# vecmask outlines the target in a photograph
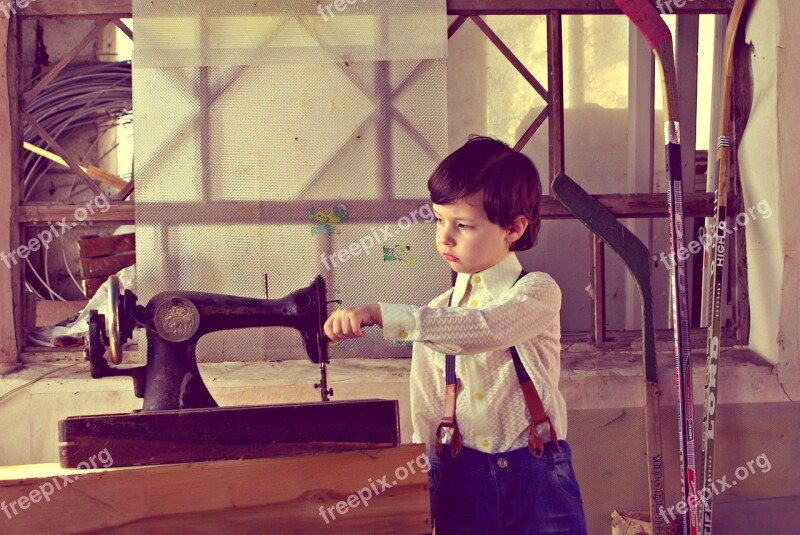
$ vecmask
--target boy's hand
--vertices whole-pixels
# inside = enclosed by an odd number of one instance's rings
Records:
[[[324,326],[324,331],[326,335],[331,341],[336,342],[349,338],[366,336],[361,327],[376,325],[382,327],[382,315],[380,305],[376,304],[368,304],[354,307],[346,307],[338,309],[329,316]]]

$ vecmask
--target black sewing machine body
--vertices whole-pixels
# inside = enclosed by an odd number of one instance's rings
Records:
[[[196,348],[198,341],[206,334],[224,330],[276,326],[295,328],[301,333],[305,349],[311,361],[321,366],[321,380],[315,387],[320,388],[323,402],[333,393],[327,386],[328,344],[322,330],[327,314],[325,280],[318,275],[311,285],[297,290],[280,299],[260,299],[208,293],[178,291],[161,293],[151,298],[146,306],[136,305],[137,297],[129,290],[120,296],[118,281],[111,281],[109,305],[106,315],[90,311],[88,344],[86,351],[94,378],[125,375],[132,376],[136,396],[144,399],[142,411],[218,407],[203,381],[197,365]],[[107,345],[111,347],[111,362],[120,363],[122,359],[121,344],[131,336],[135,328],[145,328],[147,337],[147,361],[144,366],[129,368],[112,368],[104,357]]]

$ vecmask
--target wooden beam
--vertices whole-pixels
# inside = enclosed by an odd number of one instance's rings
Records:
[[[476,25],[508,61],[545,101],[549,100],[548,92],[534,76],[499,37],[480,16],[472,16],[471,19]]]
[[[62,467],[76,468],[92,454],[105,448],[113,455],[115,467],[226,460],[282,457],[308,453],[378,449],[400,446],[399,402],[395,400],[361,399],[354,400],[233,407],[200,408],[189,410],[145,410],[129,414],[110,414],[68,417],[59,423],[60,457]],[[159,384],[166,379],[158,378]]]
[[[92,462],[99,469],[79,471],[64,469],[55,464],[9,467],[0,467],[0,502],[15,504],[16,513],[0,514],[0,531],[7,533],[45,533],[53,531],[53,526],[68,526],[73,533],[110,532],[121,534],[182,532],[211,533],[337,533],[359,534],[431,532],[427,473],[428,461],[424,445],[405,445],[394,448],[338,453],[312,454],[281,458],[164,465],[132,468],[116,468],[108,451],[100,450],[84,461],[91,467]],[[385,475],[386,486],[371,485]],[[42,499],[43,490],[49,493],[47,500]],[[320,509],[327,513],[327,522]]]
[[[590,233],[590,270],[592,311],[591,334],[591,339],[595,344],[604,342],[606,338],[605,282],[605,272],[604,243],[600,237],[593,233]]]
[[[18,11],[18,16],[24,17],[43,16],[74,17],[85,17],[90,18],[99,17],[132,18],[132,0],[37,0],[31,2],[27,8]]]
[[[95,237],[85,236],[78,240],[79,252],[80,258],[97,258],[115,255],[124,253],[135,252],[135,233],[128,233],[126,234],[116,235],[101,237]]]
[[[19,228],[16,222],[15,213],[19,198],[19,183],[18,172],[21,135],[19,131],[18,114],[18,70],[16,29],[17,21],[10,18],[0,17],[0,253],[9,253],[18,246]],[[0,373],[3,373],[15,365],[18,359],[18,351],[20,347],[22,314],[19,305],[20,288],[19,279],[19,266],[10,262],[8,266],[0,261],[0,335]]]
[[[558,11],[565,15],[588,14],[603,14],[616,15],[622,13],[613,0],[545,0],[536,2],[529,0],[447,0],[447,10],[450,15],[498,14],[505,15],[545,15],[552,11]],[[674,14],[729,13],[733,5],[733,0],[684,0],[684,5],[680,7],[675,7],[675,0],[662,0],[664,14]],[[651,0],[652,4],[657,5],[655,0]]]
[[[549,105],[544,107],[536,118],[526,130],[517,142],[514,147],[515,150],[521,151],[541,126],[548,117],[549,111]]]
[[[44,203],[27,203],[17,209],[17,218],[20,223],[25,223],[29,225],[45,225],[49,226],[49,222],[59,221],[63,218],[68,223],[76,223],[75,212],[76,208],[85,208],[85,205],[75,205]],[[103,212],[96,209],[93,214],[88,212],[85,222],[97,223],[130,224],[135,224],[135,204],[130,202],[111,204],[107,211]]]
[[[37,81],[36,85],[25,93],[25,101],[26,105],[30,105],[34,100],[52,81],[65,68],[71,63],[86,46],[102,33],[105,26],[112,21],[105,19],[95,21],[95,26],[84,36],[80,42],[76,45],[53,66],[42,78]]]
[[[583,14],[622,14],[613,0],[552,0],[537,2],[529,0],[447,0],[448,14],[468,16],[486,14],[527,15],[546,15],[549,11],[556,10],[568,15]],[[56,16],[89,17],[108,16],[118,18],[130,18],[132,14],[132,0],[37,0],[24,9],[18,11],[18,16],[26,17],[37,16]],[[679,14],[725,14],[731,11],[734,0],[687,0],[682,7],[673,7],[671,12]],[[675,1],[663,0],[665,13],[669,13],[668,5],[674,6]]]
[[[30,127],[39,134],[48,145],[65,160],[69,167],[85,184],[95,195],[103,196],[104,194],[97,184],[90,178],[77,162],[29,113],[23,111],[23,116]]]
[[[628,60],[629,64],[628,87],[628,153],[626,190],[649,193],[653,192],[654,146],[654,89],[655,69],[653,52],[643,35],[633,23],[629,23],[629,41]],[[642,310],[638,287],[636,282],[629,272],[625,269],[625,328],[631,330],[641,330]],[[652,249],[652,220],[638,219],[626,225],[648,248]]]
[[[156,209],[173,210],[177,208],[194,211],[198,223],[214,220],[212,214],[225,213],[225,220],[233,224],[252,223],[254,215],[260,216],[263,223],[299,224],[313,224],[306,215],[309,208],[322,209],[340,204],[342,200],[332,199],[313,201],[269,202],[220,202],[150,203]],[[617,218],[667,218],[667,193],[641,193],[636,194],[603,194],[594,196]],[[392,223],[429,203],[427,199],[409,200],[352,200],[347,202],[348,213],[359,214],[360,218],[351,222]],[[44,203],[28,203],[18,208],[17,221],[31,225],[41,225],[64,218],[67,223],[75,223],[75,209],[85,206]],[[93,214],[87,214],[86,222],[129,224],[135,223],[135,204],[130,202],[112,204],[106,212],[95,210]],[[687,216],[704,217],[713,214],[714,193],[687,193],[684,197],[684,209]],[[545,196],[542,201],[542,213],[544,219],[572,219],[573,217],[558,200]]]
[[[547,193],[550,193],[550,182],[560,173],[565,171],[564,113],[563,82],[563,51],[561,13],[552,11],[547,14],[547,46],[548,68],[549,98],[548,102],[549,156],[549,172]]]
[[[737,154],[753,103],[753,78],[750,58],[751,46],[747,46],[743,38],[744,31],[740,28],[740,33],[734,52],[733,106],[733,136],[730,156],[731,160],[729,170],[731,178],[733,199],[729,200],[728,213],[731,217],[744,211],[740,170]],[[746,232],[737,232],[733,240],[733,247],[728,250],[730,262],[729,278],[733,289],[733,311],[738,343],[742,345],[748,345],[751,325],[749,299],[748,266],[746,243]]]

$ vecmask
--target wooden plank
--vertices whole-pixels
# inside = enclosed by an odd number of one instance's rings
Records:
[[[24,17],[41,16],[55,16],[62,17],[66,16],[81,17],[97,17],[132,18],[132,0],[36,0],[23,10],[18,11],[18,16]]]
[[[152,411],[144,411],[132,414],[69,417],[59,423],[59,439],[67,444],[60,447],[61,466],[74,468],[93,453],[106,448],[115,460],[115,466],[125,466],[283,456],[308,452],[335,451],[396,446],[400,441],[398,400],[357,400],[262,406]]]
[[[590,237],[590,275],[592,291],[591,297],[592,307],[591,338],[594,343],[601,343],[605,341],[606,337],[605,291],[605,274],[604,241],[597,235],[591,232]]]
[[[8,77],[7,72],[8,44],[10,19],[0,16],[0,155],[10,154],[13,149]],[[11,233],[14,211],[12,190],[13,178],[11,159],[3,157],[0,161],[0,251],[6,253],[15,248],[16,244],[11,241]],[[4,372],[3,363],[13,362],[17,360],[17,350],[16,335],[13,322],[0,321],[0,373]],[[0,265],[0,318],[14,318],[13,298],[14,294],[11,271],[6,266]]]
[[[527,0],[447,0],[447,14],[456,15],[500,14],[511,15],[543,15],[552,10],[557,10],[565,14],[621,14],[613,0],[553,0],[538,2]],[[88,17],[106,16],[120,18],[130,18],[132,14],[132,0],[36,0],[23,10],[19,10],[18,15],[23,17],[38,16],[65,16]],[[734,0],[689,0],[681,7],[674,7],[673,11],[680,14],[685,13],[699,14],[704,13],[725,14],[731,11]]]
[[[79,254],[81,258],[94,258],[135,251],[135,233],[124,234],[102,237],[84,237],[78,240]]]
[[[606,331],[606,341],[601,343],[593,343],[590,332],[562,332],[561,342],[562,346],[562,354],[591,351],[612,358],[620,351],[629,350],[641,352],[642,343],[640,331]],[[691,329],[691,336],[692,352],[705,356],[707,330],[702,328]],[[675,349],[669,344],[674,342],[674,331],[670,329],[656,330],[656,339],[660,346],[658,351],[668,351]],[[732,347],[738,344],[733,328],[725,328],[723,332],[721,347]]]
[[[548,92],[534,76],[499,37],[480,16],[472,16],[471,19],[482,32],[515,69],[533,88],[541,97],[545,101],[549,100]]]
[[[448,39],[450,39],[468,19],[468,17],[464,15],[459,15],[448,28]]]
[[[549,172],[547,193],[550,193],[550,183],[558,174],[565,171],[564,116],[563,77],[563,52],[561,14],[556,11],[552,11],[547,14],[547,40],[549,99],[548,103],[549,153]]]
[[[77,208],[85,208],[85,205],[76,205],[48,203],[27,203],[17,209],[17,220],[22,223],[26,223],[30,225],[44,225],[49,226],[50,222],[63,220],[67,223],[77,223],[75,212]],[[92,213],[87,214],[85,222],[124,224],[135,224],[135,204],[132,202],[112,203],[107,211],[96,210]]]
[[[82,282],[82,286],[84,294],[87,299],[91,299],[96,293],[102,285],[108,278],[107,275],[106,277],[90,278],[84,278]]]
[[[82,277],[87,278],[107,277],[119,271],[136,263],[136,257],[135,252],[131,252],[111,256],[96,258],[88,258],[82,259],[80,264]]]
[[[341,203],[341,199],[324,199],[312,201],[270,202],[220,202],[150,203],[154,210],[163,213],[173,213],[176,207],[191,213],[198,223],[220,221],[219,214],[225,214],[224,219],[232,224],[251,223],[253,213],[261,213],[261,222],[268,223],[311,225],[306,214],[309,207],[329,208]],[[617,217],[624,218],[667,217],[667,193],[636,193],[631,194],[603,194],[594,196]],[[359,214],[350,218],[349,222],[386,223],[396,223],[399,218],[430,202],[426,199],[408,200],[351,200],[347,202],[348,213]],[[44,203],[28,203],[18,208],[17,221],[35,225],[64,219],[68,223],[75,223],[75,209],[84,205],[67,205]],[[130,224],[135,223],[135,205],[131,202],[111,204],[107,211],[88,214],[85,221]],[[707,216],[713,213],[714,193],[686,193],[684,205],[687,216]],[[542,201],[542,213],[544,219],[568,219],[573,218],[558,200],[545,196]]]
[[[629,70],[637,75],[628,77],[628,142],[626,191],[653,193],[654,141],[654,55],[646,39],[634,24],[629,23],[629,48],[628,52]],[[625,274],[625,328],[632,330],[641,329],[642,309],[638,287],[632,275],[626,269]],[[626,225],[648,248],[652,250],[652,220],[636,219]]]
[[[134,192],[135,188],[134,178],[132,176],[128,183],[119,191],[114,200],[119,201],[123,201],[126,199]]]
[[[118,190],[121,190],[128,186],[128,182],[113,174],[107,172],[97,167],[90,165],[88,167],[79,165],[80,169],[90,178],[94,179]],[[23,145],[25,149],[44,157],[65,168],[70,168],[66,161],[56,154],[41,148],[25,141]]]
[[[744,38],[740,35],[734,54],[733,103],[733,137],[730,152],[730,165],[729,169],[731,178],[733,202],[729,201],[729,214],[734,215],[744,210],[742,195],[741,176],[737,157],[740,143],[752,108],[753,98],[752,90],[753,84],[750,58],[751,50],[744,42]],[[733,267],[729,272],[729,278],[732,282],[733,292],[733,310],[738,344],[745,345],[749,344],[750,326],[750,316],[748,278],[748,268],[746,244],[746,232],[737,232],[733,240],[732,257],[734,261],[727,264]]]
[[[68,318],[77,314],[88,304],[88,300],[64,301],[38,299],[35,304],[35,326],[52,326]]]
[[[62,469],[54,464],[0,468],[0,502],[15,503],[17,513],[0,514],[0,533],[52,533],[55,525],[68,528],[70,533],[108,533],[123,534],[154,533],[331,533],[354,534],[431,533],[427,473],[428,462],[423,445],[405,445],[400,447],[363,451],[316,454],[270,459],[243,460],[117,469],[117,459],[100,450],[91,453],[98,469],[77,471]],[[20,510],[20,497],[35,497],[39,501],[25,504],[29,510]],[[60,484],[46,500],[34,494],[55,487],[55,481]],[[384,475],[386,487],[379,482]]]
[[[549,113],[549,107],[546,105],[532,123],[526,130],[517,142],[514,147],[515,150],[521,151],[541,126],[547,118]]]
[[[534,2],[530,0],[447,0],[448,14],[464,15],[481,14],[527,15],[543,15],[555,10],[567,15],[586,14],[622,14],[613,0],[546,0]],[[673,12],[678,14],[689,13],[729,13],[733,5],[733,0],[686,0],[681,7],[673,7]],[[650,1],[656,6],[656,0]],[[671,5],[676,6],[674,0]],[[666,7],[665,12],[670,13]],[[662,4],[668,3],[664,0]]]
[[[25,101],[26,105],[30,105],[33,101],[52,81],[63,69],[67,67],[72,60],[75,59],[80,52],[101,33],[110,20],[105,19],[96,21],[92,30],[86,34],[80,42],[75,46],[53,66],[42,78],[37,81],[36,85],[25,93]]]
[[[20,142],[17,101],[18,97],[18,69],[16,29],[17,21],[0,16],[0,156],[0,219],[0,252],[7,253],[18,247],[19,228],[16,222],[15,212],[19,199],[19,182],[18,173]],[[0,264],[0,319],[0,369],[0,374],[18,360],[18,351],[21,347],[21,332],[23,316],[19,301],[21,293],[19,284],[20,276],[19,265],[10,263],[8,265]]]
[[[29,113],[23,111],[23,116],[30,127],[38,133],[46,143],[64,159],[70,168],[86,185],[94,194],[99,196],[104,195],[102,191],[99,187],[86,173],[72,156],[48,133],[46,129],[39,124]]]

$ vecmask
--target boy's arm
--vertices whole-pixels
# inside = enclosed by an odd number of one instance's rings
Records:
[[[560,289],[552,278],[542,275],[529,275],[503,296],[484,308],[435,308],[393,304],[380,304],[385,338],[390,340],[401,339],[423,343],[435,351],[447,354],[471,354],[506,348],[548,332],[559,338]]]

